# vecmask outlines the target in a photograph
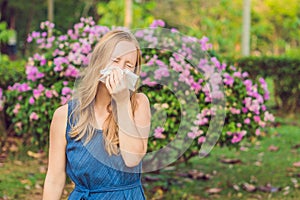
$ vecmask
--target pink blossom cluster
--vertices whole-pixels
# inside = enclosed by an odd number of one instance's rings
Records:
[[[0,111],[4,110],[3,109],[4,104],[5,100],[3,94],[3,90],[0,86]]]
[[[154,130],[154,137],[159,139],[163,139],[167,137],[164,135],[163,136],[164,128],[159,126],[155,128],[157,129]]]
[[[164,31],[158,28],[164,28],[166,23],[161,20],[156,20],[151,24],[150,29],[138,30],[135,34],[143,49],[159,49],[154,53],[142,54],[147,70],[141,72],[142,84],[153,86],[163,81],[168,82],[171,88],[177,89],[182,85],[188,86],[184,94],[194,93],[198,96],[201,109],[187,134],[189,138],[196,139],[199,145],[206,141],[206,135],[205,131],[209,125],[210,117],[217,113],[209,107],[212,100],[224,98],[225,92],[228,104],[226,108],[229,114],[229,120],[236,119],[236,115],[240,116],[233,129],[225,124],[226,138],[233,144],[238,143],[250,134],[260,135],[260,128],[265,127],[268,121],[274,121],[274,116],[268,112],[264,102],[269,99],[269,94],[265,80],[261,77],[258,84],[248,78],[248,73],[222,63],[215,57],[208,56],[208,51],[212,49],[212,45],[207,37],[199,39],[187,36],[178,37],[177,29],[171,29],[171,34],[164,35]],[[93,47],[102,36],[111,29],[107,27],[96,25],[92,18],[81,18],[79,23],[62,35],[55,35],[54,24],[49,22],[40,23],[41,32],[34,31],[27,38],[28,43],[35,42],[40,50],[48,54],[37,53],[28,59],[26,66],[27,81],[23,83],[17,83],[8,87],[8,91],[18,91],[17,99],[20,100],[14,106],[13,113],[22,121],[22,116],[19,111],[28,104],[37,108],[34,112],[29,113],[29,121],[42,120],[43,111],[37,111],[43,102],[48,100],[52,102],[59,101],[62,106],[70,99],[73,92],[71,88],[72,82],[79,76],[79,67],[89,64],[89,57]],[[158,125],[154,131],[154,137],[158,139],[166,139],[165,129]],[[255,133],[251,133],[245,127],[250,124],[255,126]],[[2,107],[1,103],[2,91],[0,89],[0,111]],[[169,54],[166,54],[166,49],[175,50]],[[224,84],[224,92],[220,89]],[[49,37],[49,33],[54,33]],[[22,125],[21,121],[18,126]]]
[[[171,85],[176,87],[179,84],[186,84],[195,94],[204,93],[204,103],[211,103],[214,98],[219,99],[224,98],[225,93],[228,100],[226,108],[230,114],[235,115],[244,116],[236,124],[237,130],[231,130],[227,135],[231,140],[232,143],[239,143],[245,136],[248,130],[241,130],[253,122],[256,126],[255,135],[260,135],[260,128],[265,128],[267,121],[274,122],[274,116],[266,111],[265,101],[269,99],[269,93],[266,82],[263,78],[258,79],[260,84],[255,83],[248,77],[248,72],[243,72],[238,68],[234,66],[228,66],[224,63],[222,63],[215,57],[204,56],[198,59],[196,63],[194,57],[197,57],[198,49],[195,43],[200,44],[201,49],[204,53],[212,48],[212,45],[208,43],[209,39],[206,37],[199,39],[191,37],[181,37],[179,45],[176,38],[171,35],[166,34],[163,40],[154,38],[162,35],[155,32],[156,28],[158,33],[165,24],[160,21],[154,21],[151,31],[147,31],[139,30],[135,36],[146,40],[145,46],[149,48],[156,46],[161,48],[172,49],[175,44],[180,46],[179,50],[174,51],[168,60],[159,60],[159,52],[165,52],[161,50],[151,56],[145,56],[147,69],[152,69],[153,74],[149,70],[142,76],[143,84],[152,86],[160,82],[164,79],[169,79]],[[203,113],[199,113],[194,123],[199,129],[192,128],[188,135],[191,138],[198,136],[200,128],[209,125],[209,120]],[[191,73],[193,71],[202,74],[200,78]],[[193,60],[197,67],[193,67],[191,63],[186,61]],[[174,77],[174,72],[179,73],[178,77]],[[224,87],[224,91],[220,90],[222,84]],[[243,92],[237,90],[245,90],[246,97]],[[205,138],[205,134],[201,137]],[[264,89],[261,92],[260,88]],[[162,34],[165,32],[162,30]],[[244,94],[241,96],[238,94]]]

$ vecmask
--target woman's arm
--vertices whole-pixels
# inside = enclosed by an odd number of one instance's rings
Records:
[[[117,106],[117,121],[119,128],[119,143],[121,154],[125,163],[129,167],[133,167],[139,164],[141,160],[144,156],[147,150],[148,135],[149,135],[151,119],[150,103],[146,95],[142,93],[136,94],[137,102],[137,107],[135,111],[134,118],[132,114],[132,109],[131,105],[130,100],[118,101],[116,102]]]
[[[68,110],[68,104],[58,107],[53,115],[53,118],[50,127],[50,136],[49,151],[48,168],[44,184],[43,196],[43,200],[57,200],[61,199],[62,193],[65,185],[66,175],[65,168],[66,164],[66,154],[65,150],[66,146],[66,139],[65,137],[67,120]]]

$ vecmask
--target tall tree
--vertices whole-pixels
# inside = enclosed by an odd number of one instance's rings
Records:
[[[132,23],[132,0],[125,0],[125,15],[124,26],[130,28]]]
[[[250,33],[251,15],[251,0],[244,0],[243,3],[243,22],[242,43],[242,55],[245,56],[249,56],[250,54]]]

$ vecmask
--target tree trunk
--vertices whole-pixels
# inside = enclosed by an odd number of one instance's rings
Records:
[[[29,34],[32,21],[34,14],[34,9],[33,11],[29,13],[28,22],[27,20],[26,29],[26,35],[27,35]],[[27,47],[27,38],[25,38],[23,50],[22,48],[23,57],[26,53]]]
[[[125,0],[125,17],[124,26],[128,28],[130,28],[132,24],[132,0]]]
[[[249,56],[250,54],[250,33],[251,15],[251,0],[244,0],[243,3],[243,23],[242,40],[242,55],[245,56]]]

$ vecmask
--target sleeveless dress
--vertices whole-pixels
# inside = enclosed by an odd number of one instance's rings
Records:
[[[76,141],[68,135],[71,129],[69,121],[70,119],[73,124],[71,112],[75,105],[74,99],[68,100],[68,118],[66,134],[67,145],[66,146],[66,173],[75,184],[75,188],[70,194],[68,198],[70,200],[103,200],[101,199],[110,200],[144,200],[146,199],[141,182],[141,176],[142,162],[138,165],[134,167],[127,167],[122,159],[121,155],[115,155],[109,156],[104,147],[102,134],[102,130],[96,128],[96,133],[89,143],[86,146],[82,140]]]

